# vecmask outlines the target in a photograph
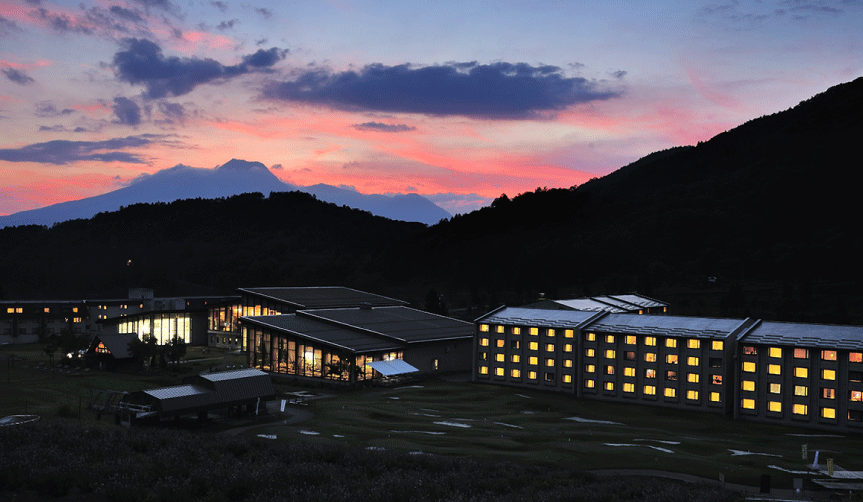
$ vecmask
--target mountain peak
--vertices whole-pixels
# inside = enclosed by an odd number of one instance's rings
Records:
[[[218,171],[256,171],[258,170],[269,171],[265,165],[259,162],[251,162],[239,159],[232,159],[228,162],[215,168]]]

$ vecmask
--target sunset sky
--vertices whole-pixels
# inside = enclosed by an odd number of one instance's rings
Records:
[[[299,185],[326,184],[350,186],[363,193],[420,193],[452,213],[467,212],[504,193],[511,196],[540,187],[568,187],[605,174],[654,151],[702,141],[753,118],[787,109],[831,86],[863,75],[863,1],[660,2],[588,1],[450,1],[73,0],[0,0],[0,215],[104,193],[126,185],[142,174],[180,165],[211,168],[234,158],[263,162],[283,181]]]

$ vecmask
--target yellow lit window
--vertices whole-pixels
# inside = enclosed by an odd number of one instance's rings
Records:
[[[73,307],[72,309],[73,313],[78,313],[78,307]]]
[[[12,307],[7,307],[6,312],[7,310],[7,314],[11,314],[14,313],[15,309]]]
[[[859,402],[863,401],[863,391],[856,390],[852,390],[851,392],[850,390],[849,400],[853,402]]]
[[[656,370],[654,369],[646,369],[645,372],[645,378],[653,379],[656,378]]]
[[[480,366],[479,369],[479,373],[482,375],[487,375],[488,373],[488,367],[486,366]]]
[[[858,363],[863,362],[863,353],[859,352],[853,352],[849,353],[849,362],[854,363]]]
[[[774,375],[780,375],[781,373],[781,365],[774,364],[770,364],[769,366],[768,364],[768,373]]]
[[[555,330],[551,328],[550,327],[547,331],[547,336],[552,337],[556,336],[555,335]]]
[[[573,345],[571,344],[564,344],[563,349],[564,352],[572,352],[573,350]]]
[[[571,368],[573,365],[573,360],[569,359],[564,359],[563,362],[563,366],[567,368]]]
[[[629,345],[635,345],[636,343],[636,337],[633,335],[629,335],[625,336],[625,343]]]
[[[45,307],[43,311],[45,313],[50,313],[50,308],[46,307]]]
[[[718,392],[711,392],[710,395],[710,401],[713,402],[721,402],[721,394]]]
[[[822,397],[826,399],[835,399],[835,389],[829,388],[822,388]]]
[[[15,309],[15,313],[18,314],[22,314],[23,312],[23,308],[21,307],[16,307]],[[77,312],[77,309],[73,309],[74,312]]]
[[[656,362],[656,353],[645,353],[645,361],[648,362]]]
[[[796,385],[798,386],[794,386],[794,395],[797,396],[808,396],[808,387],[806,386]]]
[[[646,346],[656,346],[656,337],[645,337],[644,342]]]
[[[591,348],[589,348],[585,350],[585,356],[588,357],[595,357],[595,350]]]
[[[712,341],[712,350],[721,351],[723,350],[724,346],[724,342],[720,340],[716,340]]]
[[[610,381],[604,383],[604,389],[608,391],[613,391],[614,389],[614,382],[610,382]]]
[[[745,372],[754,373],[756,369],[756,366],[754,362],[743,362],[742,366],[742,370]]]
[[[555,345],[553,344],[546,344],[545,348],[546,352],[554,352],[555,350]]]
[[[584,384],[586,388],[594,388],[595,386],[595,381],[591,379],[589,379],[584,381]]]
[[[76,323],[80,323],[82,322],[82,318],[80,317],[75,317],[74,319],[73,317],[73,322]]]
[[[585,336],[585,340],[588,341],[595,341],[596,339],[595,333],[587,333]]]
[[[794,376],[800,378],[808,378],[808,368],[802,367],[795,367],[794,370]]]
[[[821,359],[824,360],[833,361],[837,360],[837,352],[833,350],[823,350],[821,354]]]
[[[505,354],[501,353],[497,353],[499,354],[496,354],[495,359],[497,362],[504,362],[505,360]]]
[[[688,390],[687,393],[687,399],[690,400],[698,400],[698,391],[694,390]]]
[[[595,371],[595,365],[589,364],[585,366],[585,372],[592,373],[596,372]]]
[[[669,364],[678,364],[678,356],[673,354],[669,354],[667,355],[666,356],[666,363]]]
[[[742,399],[741,402],[741,407],[745,409],[751,409],[749,410],[755,409],[755,400],[753,399]]]
[[[615,340],[614,335],[606,335],[605,340],[608,343],[614,343]]]
[[[572,376],[570,375],[563,375],[562,380],[563,378],[563,383],[571,383],[572,381]]]
[[[518,354],[512,354],[511,358],[511,362],[514,363],[520,363],[520,355]]]
[[[538,334],[538,328],[534,327],[530,327],[532,328],[529,328],[529,334],[533,336],[537,336]]]
[[[574,333],[572,329],[566,329],[564,333],[565,338],[572,338],[574,337]]]
[[[644,394],[647,395],[655,395],[656,393],[656,387],[651,385],[648,385],[644,386]]]
[[[778,347],[770,347],[769,350],[769,357],[774,358],[781,358],[782,356],[782,349]]]
[[[538,342],[529,342],[529,350],[536,351],[538,350]]]
[[[677,389],[668,387],[664,389],[664,393],[665,397],[676,397],[676,390]]]
[[[756,382],[752,381],[745,380],[741,382],[741,389],[745,391],[754,391],[755,389],[755,383]]]
[[[483,332],[488,332],[489,330],[489,325],[487,324],[480,324],[480,331]]]
[[[614,359],[615,357],[615,351],[610,349],[605,351],[605,357],[608,359]]]
[[[515,335],[520,335],[521,332],[520,327],[513,327],[512,330],[512,334]]]
[[[532,365],[538,365],[538,357],[534,356],[530,356],[532,357],[529,357],[529,364]]]
[[[532,380],[536,380],[537,378],[537,372],[535,371],[529,371],[528,376],[529,379]]]
[[[793,353],[793,357],[797,359],[807,359],[809,356],[808,349],[802,348],[795,348]]]
[[[699,364],[699,358],[697,357],[688,357],[687,360],[687,364],[690,366],[698,366]]]
[[[547,358],[545,361],[547,367],[553,367],[555,364],[555,359],[553,358]]]
[[[722,375],[717,375],[715,374],[711,376],[711,384],[718,385],[722,385],[723,379]]]
[[[489,344],[489,339],[487,338],[481,338],[480,341],[480,346],[488,346]]]
[[[496,327],[496,332],[499,333],[504,333],[504,327],[503,325],[499,325],[497,326]]]
[[[835,408],[834,408],[825,407],[821,408],[821,418],[835,419]]]
[[[687,347],[690,349],[699,349],[700,347],[700,340],[696,339],[691,339],[687,340]]]
[[[611,365],[609,365],[605,367],[605,374],[611,375],[615,374],[615,367]]]
[[[782,407],[782,403],[777,401],[769,401],[768,404],[768,411],[773,412],[781,412]]]
[[[827,380],[835,380],[836,378],[836,374],[835,370],[824,369],[823,371],[822,369],[822,379]]]
[[[512,369],[511,372],[511,377],[514,378],[520,378],[521,376],[521,370],[519,369]]]
[[[781,392],[781,384],[779,383],[770,383],[769,386],[769,392],[773,394],[780,394]]]
[[[807,415],[808,411],[808,409],[807,405],[803,404],[794,404],[792,410],[793,414],[798,415]]]
[[[671,348],[676,348],[677,346],[677,340],[672,338],[668,338],[667,340],[666,338],[666,347]]]
[[[625,368],[624,369],[624,376],[629,377],[635,377],[635,368],[633,367],[627,367]]]
[[[635,391],[634,383],[624,383],[623,386],[623,391],[626,393],[634,393]]]
[[[690,383],[699,383],[700,377],[701,376],[697,373],[688,373],[687,376],[687,381]]]
[[[496,340],[496,346],[499,348],[503,348],[505,345],[505,340],[501,339],[497,339],[499,340]]]
[[[504,368],[500,367],[496,368],[495,367],[495,372],[496,376],[504,376]]]

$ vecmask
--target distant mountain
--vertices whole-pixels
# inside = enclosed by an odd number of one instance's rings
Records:
[[[17,213],[7,216],[0,216],[0,227],[35,224],[49,226],[55,223],[72,219],[88,219],[101,212],[117,211],[120,207],[138,203],[171,202],[177,200],[196,198],[212,199],[245,193],[258,192],[267,195],[272,192],[299,191],[313,194],[320,200],[367,211],[375,215],[397,220],[434,224],[451,215],[432,202],[416,194],[400,195],[392,197],[374,194],[370,195],[321,184],[310,187],[300,187],[282,182],[262,163],[233,159],[225,164],[214,169],[193,168],[182,164],[141,177],[128,186],[105,194]]]

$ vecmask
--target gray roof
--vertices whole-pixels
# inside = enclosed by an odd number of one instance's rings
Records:
[[[609,314],[586,327],[591,331],[607,333],[636,334],[655,336],[662,336],[696,338],[727,338],[746,321],[738,319],[724,319],[695,317],[640,315],[636,314]]]
[[[636,293],[630,293],[632,294],[614,295],[607,295],[607,297],[613,299],[625,302],[629,304],[644,308],[663,307],[668,307],[667,303]],[[601,301],[604,297],[598,297]]]
[[[294,314],[285,314],[273,316],[251,316],[241,318],[255,324],[290,333],[300,337],[328,345],[358,353],[389,350],[401,348],[402,344],[396,341],[360,330],[350,328]]]
[[[646,308],[667,307],[669,304],[635,293],[620,295],[608,295],[570,299],[556,300],[544,300],[524,306],[528,308],[553,309],[570,309],[587,311],[616,313],[633,312]]]
[[[363,330],[407,343],[427,342],[440,340],[473,338],[474,325],[467,322],[402,306],[388,307],[341,309],[329,309],[302,311],[298,315],[322,320],[326,322]]]
[[[133,354],[129,350],[129,343],[138,339],[137,333],[124,333],[122,334],[101,334],[96,335],[90,346],[97,346],[97,342],[101,341],[103,345],[107,348],[115,359],[133,358]]]
[[[576,310],[551,310],[520,307],[506,307],[479,318],[476,322],[487,324],[495,324],[525,326],[567,328],[579,329],[585,323],[599,316],[596,312]]]
[[[239,291],[246,293],[268,298],[292,305],[299,309],[340,308],[351,307],[358,307],[362,305],[383,306],[406,305],[407,302],[345,287],[333,286],[329,287],[271,287],[239,288]]]
[[[256,399],[272,399],[275,394],[269,375],[256,369],[245,369],[211,374],[203,374],[186,378],[182,385],[140,391],[132,394],[148,396],[159,412],[166,413],[189,413],[222,408]]]
[[[592,298],[578,298],[580,299],[556,300],[552,302],[577,310],[600,312],[621,313],[631,310],[631,307],[627,309],[605,303]]]
[[[812,324],[766,321],[762,321],[741,339],[742,343],[747,343],[783,346],[813,347],[835,349],[863,350],[863,327],[855,326]]]

